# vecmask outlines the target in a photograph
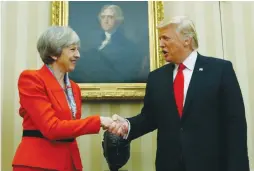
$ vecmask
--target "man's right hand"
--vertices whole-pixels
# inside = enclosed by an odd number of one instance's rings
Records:
[[[108,131],[119,136],[121,136],[125,137],[128,133],[129,129],[129,125],[128,121],[124,118],[119,116],[120,115],[114,114],[112,117],[113,121],[111,125],[109,126]]]

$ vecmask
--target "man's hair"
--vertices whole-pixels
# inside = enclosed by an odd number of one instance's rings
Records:
[[[184,16],[178,16],[174,17],[170,20],[163,20],[157,27],[158,29],[166,27],[171,24],[176,25],[176,30],[182,37],[184,39],[192,38],[192,42],[191,47],[192,45],[193,50],[197,49],[199,45],[198,44],[197,34],[196,31],[194,23],[188,17]]]

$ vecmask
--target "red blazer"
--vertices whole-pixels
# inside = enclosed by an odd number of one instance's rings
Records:
[[[18,86],[21,106],[19,112],[23,120],[23,130],[39,130],[47,138],[27,137],[23,137],[21,142],[17,149],[16,153],[13,160],[13,165],[19,165],[44,168],[48,169],[63,170],[67,168],[66,163],[70,163],[72,161],[77,169],[82,169],[82,164],[79,151],[76,140],[73,142],[65,142],[53,141],[60,139],[68,139],[77,137],[86,134],[95,134],[99,132],[100,128],[100,117],[97,115],[86,117],[85,119],[81,119],[81,94],[78,85],[71,80],[71,84],[77,108],[76,120],[72,120],[72,114],[63,90],[49,69],[45,65],[39,70],[26,70],[22,72],[18,81]]]

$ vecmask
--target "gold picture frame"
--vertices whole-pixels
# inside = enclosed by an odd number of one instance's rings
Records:
[[[145,89],[146,83],[77,83],[80,87],[81,91],[82,99],[89,100],[103,100],[107,99],[112,100],[142,100],[145,94]],[[150,61],[150,71],[151,71],[163,65],[164,65],[164,61],[159,52],[158,37],[158,33],[156,27],[157,24],[163,19],[164,15],[164,8],[163,1],[148,1],[148,16],[149,22],[148,20],[149,30],[149,39]],[[51,6],[52,10],[51,19],[51,25],[62,25],[60,26],[68,25],[69,7],[69,1],[53,1]]]

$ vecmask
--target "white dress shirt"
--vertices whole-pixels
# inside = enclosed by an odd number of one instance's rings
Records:
[[[195,65],[197,57],[197,51],[193,51],[184,61],[183,63],[186,68],[183,70],[184,80],[184,103],[185,105],[185,101],[187,92],[189,85],[192,75]],[[179,65],[175,64],[175,67],[173,73],[173,79],[175,79],[175,77],[176,77]]]

